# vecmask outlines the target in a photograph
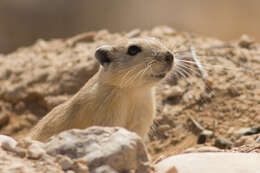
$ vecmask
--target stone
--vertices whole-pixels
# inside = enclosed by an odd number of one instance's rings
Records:
[[[86,163],[82,164],[84,163],[78,162],[74,162],[73,169],[76,173],[89,173],[88,167],[87,167]]]
[[[3,135],[0,135],[0,146],[6,150],[10,151],[14,151],[15,148],[17,144],[17,141],[11,137]]]
[[[215,140],[215,144],[214,145],[219,148],[222,149],[231,149],[233,145],[234,144],[230,141],[224,138],[218,138]]]
[[[164,101],[163,102],[171,105],[175,105],[175,104],[179,103],[180,99],[181,100],[184,90],[177,86],[175,87],[169,88],[163,91],[162,90],[162,95],[164,99]]]
[[[12,152],[7,151],[0,148],[0,172],[3,173],[18,173],[16,172],[23,173],[42,173],[46,172],[51,173],[64,173],[58,165],[52,162],[47,162],[43,159],[39,160],[39,162],[35,162],[29,159],[22,158]],[[28,150],[28,149],[24,147],[21,148],[21,149],[26,151],[27,154]],[[17,146],[15,149],[16,152],[17,148]],[[19,145],[19,144],[20,143],[16,144]]]
[[[103,165],[107,165],[119,172],[129,170],[136,170],[136,172],[142,169],[143,173],[148,172],[149,168],[147,166],[147,170],[143,170],[147,162],[151,161],[150,160],[146,151],[146,149],[140,137],[136,134],[128,131],[122,128],[114,128],[93,126],[84,130],[75,129],[63,132],[58,135],[53,137],[46,143],[45,148],[48,154],[54,156],[60,154],[67,156],[71,159],[81,159],[85,160],[90,172]]]
[[[252,135],[260,133],[260,126],[254,126],[256,127],[252,127],[250,131],[244,135]]]
[[[97,168],[92,172],[95,173],[118,173],[118,171],[114,170],[114,169],[107,165],[103,165],[103,166]]]
[[[251,128],[242,128],[235,132],[235,133],[237,137],[246,136],[252,135],[260,133],[260,126],[255,126]]]
[[[36,143],[32,143],[28,148],[28,157],[32,159],[37,159],[41,158],[45,153],[46,155],[46,152],[40,145]]]
[[[208,138],[209,138],[213,137],[214,133],[212,131],[208,130],[203,130],[199,135],[198,137],[197,144],[202,144],[206,142]]]
[[[242,128],[238,130],[235,132],[235,135],[238,137],[240,137],[251,131],[251,128]]]
[[[65,172],[67,173],[74,173],[76,172],[72,170],[68,170],[68,171]]]
[[[60,156],[58,159],[58,161],[63,170],[65,170],[65,171],[72,168],[73,164],[73,162],[69,157],[65,156]]]
[[[255,42],[255,40],[251,38],[247,35],[242,35],[238,43],[240,47],[249,49],[251,45]]]
[[[220,152],[216,153],[195,153],[175,155],[169,157],[161,161],[155,165],[155,169],[160,173],[176,173],[174,172],[181,173],[218,173],[222,172],[233,173],[243,172],[244,173],[255,173],[259,172],[260,168],[260,155],[255,153],[233,153]]]

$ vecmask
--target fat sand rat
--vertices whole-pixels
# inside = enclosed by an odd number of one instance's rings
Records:
[[[100,64],[99,70],[76,94],[63,104],[57,106],[39,121],[29,134],[32,139],[41,141],[45,141],[50,137],[66,130],[75,128],[82,129],[92,126],[116,126],[125,128],[136,133],[143,138],[145,138],[153,122],[155,115],[156,102],[155,99],[155,87],[171,70],[175,68],[175,59],[173,53],[158,40],[154,38],[136,38],[132,39],[124,39],[112,45],[104,45],[97,48],[95,52],[95,57]]]

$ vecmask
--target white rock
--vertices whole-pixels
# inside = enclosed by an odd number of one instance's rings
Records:
[[[52,137],[48,143],[47,142],[45,146],[47,153],[53,156],[59,154],[65,155],[73,159],[81,159],[85,160],[90,171],[91,172],[97,168],[101,166],[106,165],[119,172],[129,170],[134,170],[139,173],[141,169],[143,173],[148,172],[149,168],[146,164],[150,161],[144,145],[140,137],[136,134],[128,131],[122,128],[118,128],[100,127],[95,126],[83,130],[79,130],[75,129],[67,131],[61,133],[57,136]]]
[[[36,143],[32,143],[29,147],[28,150],[28,154],[29,158],[36,159],[38,159],[46,153],[46,152],[43,148],[42,149],[40,145]]]
[[[17,144],[17,141],[11,137],[3,135],[0,135],[0,146],[1,146],[5,149],[11,151],[9,150],[13,151]]]
[[[174,166],[178,173],[240,173],[238,172],[245,173],[256,173],[260,172],[260,155],[255,153],[234,153],[220,152],[218,153],[194,153],[177,155],[169,157],[163,160],[156,164],[156,168],[159,173],[171,173],[170,170],[174,170]]]

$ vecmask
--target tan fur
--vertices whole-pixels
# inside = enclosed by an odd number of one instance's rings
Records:
[[[156,58],[159,58],[159,53],[163,53],[167,51],[157,40],[151,39],[136,39],[134,40],[127,40],[117,45],[111,46],[111,56],[115,63],[110,67],[101,67],[98,72],[98,73],[89,80],[82,89],[66,102],[56,107],[41,120],[38,123],[31,131],[29,136],[36,140],[45,141],[50,137],[63,131],[69,129],[78,128],[82,129],[93,125],[106,126],[119,126],[135,132],[144,138],[148,132],[150,127],[152,124],[155,113],[155,98],[154,85],[160,80],[149,77],[150,75],[161,71],[165,72],[165,63],[160,61],[151,65],[150,68],[146,68],[149,63],[155,60],[155,53],[157,53]],[[125,56],[128,45],[133,42],[138,45],[142,46],[142,52],[135,57]]]

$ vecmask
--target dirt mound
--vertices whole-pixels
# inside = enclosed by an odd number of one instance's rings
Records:
[[[206,38],[190,33],[177,32],[169,27],[158,27],[148,31],[133,30],[127,33],[111,33],[104,31],[86,33],[67,40],[58,39],[49,41],[40,40],[33,46],[20,49],[10,54],[0,56],[0,132],[15,137],[24,135],[37,121],[55,106],[67,100],[97,71],[98,66],[93,56],[93,52],[97,46],[105,42],[114,42],[123,37],[150,36],[156,37],[164,42],[166,46],[175,52],[176,57],[186,55],[191,44],[195,47],[200,59],[208,74],[208,80],[212,82],[210,92],[200,77],[192,77],[175,80],[167,80],[158,87],[157,98],[158,105],[157,114],[148,144],[150,153],[156,158],[161,154],[168,155],[182,152],[186,149],[203,145],[210,146],[214,145],[223,149],[230,148],[254,142],[259,132],[260,116],[260,45],[244,35],[239,41],[225,42],[211,38]],[[179,71],[180,76],[186,76],[185,71]]]

